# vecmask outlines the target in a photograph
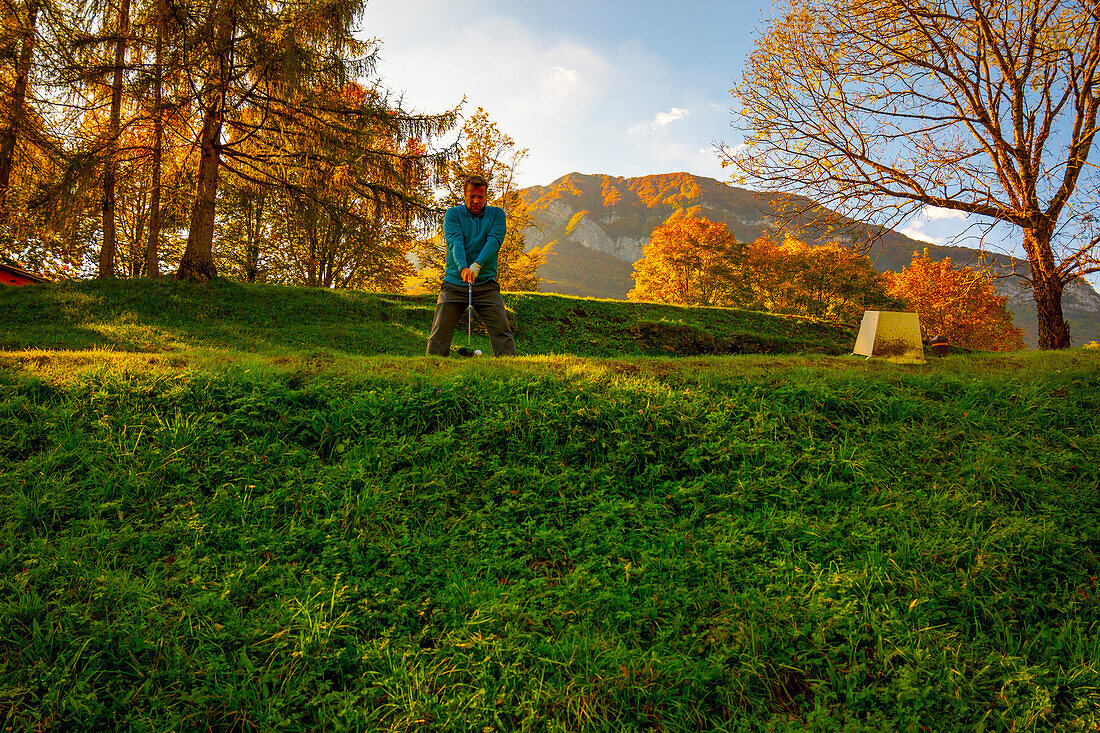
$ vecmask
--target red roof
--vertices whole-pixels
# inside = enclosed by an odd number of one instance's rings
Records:
[[[13,285],[17,286],[35,283],[41,283],[50,282],[48,278],[35,274],[16,265],[7,263],[0,261],[0,285]]]

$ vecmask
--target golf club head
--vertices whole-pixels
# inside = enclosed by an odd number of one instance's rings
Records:
[[[457,355],[461,357],[468,358],[474,356],[474,350],[469,346],[460,346],[456,351]]]

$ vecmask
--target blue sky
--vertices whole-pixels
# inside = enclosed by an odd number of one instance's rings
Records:
[[[632,176],[682,171],[729,181],[730,171],[722,169],[713,142],[739,143],[742,135],[732,126],[731,93],[763,21],[774,12],[771,0],[684,0],[680,2],[585,0],[538,1],[534,0],[368,0],[361,36],[377,38],[383,43],[378,71],[386,86],[403,95],[406,108],[427,113],[450,109],[466,98],[464,111],[471,113],[480,107],[529,154],[518,174],[522,185],[545,185],[570,172]],[[969,226],[965,217],[953,212],[928,210],[897,229],[917,239],[942,244]],[[973,246],[974,240],[952,242]]]
[[[483,106],[496,123],[530,153],[519,174],[524,185],[546,184],[571,171],[629,176],[680,171],[727,179],[711,146],[714,140],[736,141],[741,138],[730,126],[730,91],[763,13],[770,13],[770,2],[613,2],[569,0],[552,2],[486,0],[476,3],[463,0],[369,0],[362,31],[383,41],[379,72],[388,87],[405,93],[406,106],[422,111],[437,111],[456,105],[465,95],[467,112]]]

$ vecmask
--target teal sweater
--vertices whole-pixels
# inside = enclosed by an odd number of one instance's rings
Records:
[[[475,285],[495,279],[498,263],[498,252],[506,234],[506,219],[504,210],[498,207],[486,206],[478,217],[472,216],[463,204],[447,209],[444,219],[444,235],[446,243],[446,268],[444,281],[463,286],[461,271],[476,262],[481,266]]]

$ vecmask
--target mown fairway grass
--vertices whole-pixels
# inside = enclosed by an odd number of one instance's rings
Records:
[[[258,730],[1095,730],[1100,728],[1100,467],[1100,352],[953,357],[917,367],[817,355],[593,358],[546,356],[460,362],[396,356],[357,357],[317,347],[240,355],[195,344],[174,353],[12,350],[0,355],[0,721],[13,730],[75,728]]]

